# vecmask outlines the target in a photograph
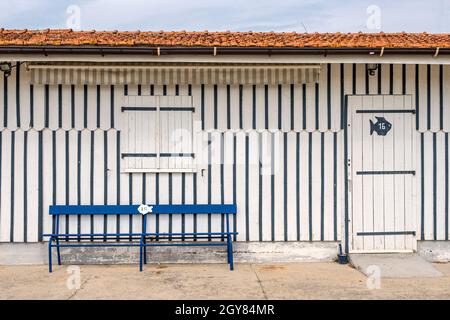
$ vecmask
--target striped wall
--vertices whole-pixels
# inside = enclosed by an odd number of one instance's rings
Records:
[[[54,204],[203,203],[237,202],[239,211],[235,226],[241,241],[332,241],[340,239],[344,212],[344,154],[343,113],[346,94],[413,94],[417,110],[418,148],[417,155],[418,187],[417,202],[420,239],[448,240],[448,133],[450,129],[450,66],[383,65],[375,77],[366,76],[365,65],[355,64],[322,65],[318,84],[246,85],[226,85],[209,83],[200,85],[55,85],[30,84],[30,74],[23,65],[16,67],[8,79],[0,75],[0,103],[3,107],[0,113],[0,242],[29,242],[42,241],[41,234],[50,231],[51,224],[47,205]],[[195,120],[200,122],[203,130],[197,140],[204,145],[199,155],[205,169],[196,173],[120,174],[119,152],[121,143],[121,103],[123,95],[192,94],[196,108]],[[70,231],[89,230],[114,232],[118,230],[137,230],[140,221],[126,217],[96,217],[68,218],[62,225]],[[162,230],[216,230],[224,227],[220,217],[211,221],[199,216],[153,221],[150,227]]]

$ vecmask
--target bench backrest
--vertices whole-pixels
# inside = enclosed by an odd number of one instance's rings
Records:
[[[49,208],[49,214],[58,216],[59,215],[127,215],[142,214],[138,212],[139,205],[51,205]],[[237,214],[237,209],[235,204],[214,205],[207,205],[201,204],[199,205],[179,204],[173,205],[148,205],[152,210],[149,214]]]

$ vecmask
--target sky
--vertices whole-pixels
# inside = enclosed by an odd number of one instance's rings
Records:
[[[235,0],[218,1],[206,0],[72,0],[0,0],[0,28],[11,29],[22,29],[71,28],[77,30],[126,30],[157,31],[161,30],[172,31],[184,30],[191,31],[260,31],[333,32],[413,32],[450,33],[450,0],[339,0],[259,0],[255,1]]]

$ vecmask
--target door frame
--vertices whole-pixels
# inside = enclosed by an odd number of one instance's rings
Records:
[[[343,225],[343,236],[341,240],[345,253],[406,253],[417,252],[418,224],[417,187],[417,155],[416,151],[417,135],[417,131],[413,125],[412,144],[412,163],[416,173],[413,179],[412,191],[412,222],[411,229],[416,232],[413,236],[413,250],[352,250],[353,240],[353,227],[352,223],[353,215],[353,187],[352,183],[353,177],[352,154],[352,128],[353,110],[349,110],[349,98],[354,97],[373,96],[407,96],[411,97],[411,109],[415,109],[413,94],[346,94],[344,98],[344,121],[345,125],[344,130],[344,167],[345,181],[344,185],[345,193],[345,203]]]

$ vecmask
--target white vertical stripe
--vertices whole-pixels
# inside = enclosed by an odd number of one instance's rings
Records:
[[[33,129],[28,132],[28,145],[27,164],[26,162],[27,170],[27,217],[27,238],[28,242],[36,242],[38,239],[38,209],[38,190],[39,186],[38,181],[38,151],[39,133]],[[44,208],[44,213],[46,216],[46,211]]]

